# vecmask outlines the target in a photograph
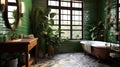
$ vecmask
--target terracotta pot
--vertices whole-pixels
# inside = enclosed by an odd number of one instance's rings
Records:
[[[50,57],[54,57],[54,47],[51,45],[50,44],[47,48],[48,56]]]

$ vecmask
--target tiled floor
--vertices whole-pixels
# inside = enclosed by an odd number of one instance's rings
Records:
[[[36,64],[31,67],[119,67],[120,65],[116,64],[114,63],[116,62],[113,62],[109,60],[110,61],[99,62],[99,60],[98,60],[92,56],[88,55],[84,55],[83,53],[67,53],[63,54],[59,54],[54,56],[56,57],[49,59],[50,58],[40,59],[40,61]]]

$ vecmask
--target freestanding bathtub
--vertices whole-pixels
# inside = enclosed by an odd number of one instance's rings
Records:
[[[84,50],[85,55],[87,53],[88,53],[93,55],[99,59],[106,59],[110,57],[111,45],[113,45],[113,43],[109,43],[101,41],[93,41],[85,40],[81,40],[80,42]]]

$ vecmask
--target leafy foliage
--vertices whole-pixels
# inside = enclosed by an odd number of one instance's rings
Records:
[[[97,24],[93,23],[91,23],[87,24],[85,28],[86,28],[87,31],[89,31],[90,39],[91,40],[103,40],[104,39],[103,34],[104,36],[104,25],[102,24],[105,24],[101,21],[100,20]]]
[[[52,29],[53,24],[54,26],[54,20],[53,19],[56,14],[57,13],[52,13],[50,8],[42,9],[38,7],[37,8],[33,8],[31,14],[30,18],[32,23],[32,27],[30,28],[32,28],[32,32],[34,35],[34,36],[39,38],[38,43],[39,41],[40,51],[41,49],[43,53],[44,51],[45,53],[46,45],[52,45],[55,44],[53,45],[57,44],[56,45],[60,42],[60,38],[58,36],[59,29],[53,30],[55,29]],[[55,33],[56,32],[58,33]]]

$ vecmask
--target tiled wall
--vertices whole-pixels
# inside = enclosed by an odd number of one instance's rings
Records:
[[[89,31],[87,31],[85,30],[86,24],[93,22],[96,22],[97,20],[97,11],[98,13],[97,9],[98,9],[96,5],[96,2],[98,1],[94,0],[85,0],[84,3],[84,16],[83,21],[84,19],[83,23],[84,27],[83,26],[84,30],[84,33],[83,31],[84,37],[84,39],[89,39]],[[86,35],[87,35],[87,36],[86,37]]]
[[[96,23],[100,21],[105,22],[105,10],[106,4],[106,0],[84,0],[84,27],[85,29],[85,25],[88,23],[91,23],[98,24]],[[86,31],[84,28],[84,35],[86,35],[84,37],[85,39],[87,39],[85,38],[90,39],[89,31]],[[113,9],[112,7],[111,14],[113,18],[116,13],[116,7],[114,7]],[[110,40],[114,41],[113,40],[115,41],[115,36],[112,36],[111,38],[110,34],[108,37],[108,41],[112,41]],[[112,4],[113,2],[115,6],[116,5],[116,1],[118,0],[112,0]],[[87,36],[89,37],[85,37],[86,36]],[[111,33],[107,33],[109,34]]]
[[[6,34],[8,31],[7,27],[6,29],[4,22],[5,23],[2,17],[2,15],[3,17],[2,12],[0,12],[0,42],[4,34]]]
[[[30,33],[30,23],[31,23],[29,18],[31,9],[32,9],[32,0],[20,0],[23,1],[25,4],[25,11],[23,15],[24,16],[20,18],[19,25],[17,29],[15,30],[11,30],[6,28],[4,24],[4,21],[2,17],[2,13],[0,11],[0,42],[2,40],[3,34],[11,34],[15,32],[19,34],[25,34],[26,35]]]

